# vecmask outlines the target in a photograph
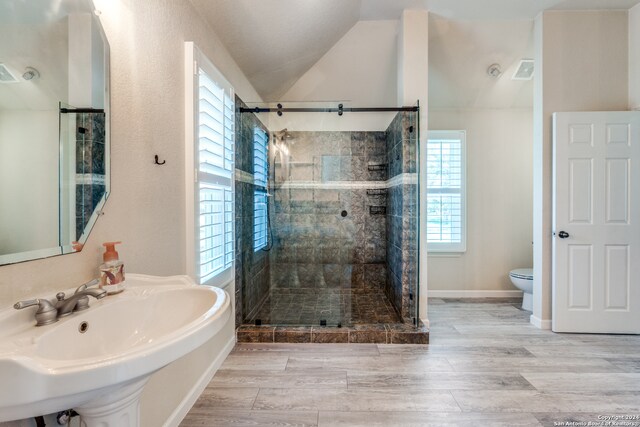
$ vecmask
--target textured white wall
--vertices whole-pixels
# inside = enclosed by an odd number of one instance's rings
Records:
[[[534,145],[534,160],[537,170],[534,180],[534,288],[533,323],[550,327],[551,311],[551,188],[552,141],[551,136],[551,116],[553,112],[566,111],[617,111],[626,110],[628,105],[628,11],[549,11],[543,13],[536,21],[537,42],[536,53],[536,78],[543,77],[534,87],[534,126],[535,130]]]
[[[110,240],[123,240],[119,251],[128,271],[158,275],[181,274],[185,272],[184,187],[184,90],[183,75],[184,41],[194,41],[235,87],[239,96],[248,101],[260,101],[259,97],[210,27],[205,24],[188,1],[161,0],[150,2],[131,0],[95,0],[111,46],[112,167],[112,193],[104,209],[105,215],[100,218],[81,253],[0,267],[0,304],[6,306],[24,297],[37,295],[52,297],[58,290],[74,286],[97,276],[97,268],[101,261],[101,243]],[[152,389],[144,393],[162,393],[162,407],[153,406],[154,398],[146,398],[142,408],[143,420],[151,412],[159,411],[154,420],[172,411],[206,368],[199,356],[186,369],[168,367],[163,374],[180,378],[175,387],[167,390]],[[154,153],[167,162],[164,166],[156,166],[153,162]]]
[[[629,10],[629,109],[640,110],[640,4],[639,4]]]
[[[429,130],[466,130],[467,166],[467,251],[459,255],[449,255],[433,254],[429,256],[427,268],[429,291],[516,290],[509,281],[508,272],[512,269],[532,266],[532,192],[533,172],[532,156],[533,114],[531,109],[513,110],[429,110]]]

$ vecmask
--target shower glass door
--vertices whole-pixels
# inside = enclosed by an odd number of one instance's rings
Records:
[[[416,112],[353,113],[323,112],[277,112],[277,105],[246,105],[247,109],[271,107],[273,112],[246,111],[241,114],[236,173],[237,214],[236,223],[240,242],[237,278],[240,288],[242,324],[255,324],[341,327],[362,324],[383,324],[410,321],[415,317],[416,286],[410,282],[417,278],[416,255],[410,253],[418,235],[409,227],[416,226],[417,206],[416,144],[410,143],[412,133],[417,141]],[[339,102],[321,104],[287,104],[284,108],[320,108],[335,109]],[[265,167],[268,178],[265,183],[260,177]]]

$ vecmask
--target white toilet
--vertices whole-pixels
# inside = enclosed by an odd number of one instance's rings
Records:
[[[532,311],[532,302],[533,280],[533,268],[523,268],[521,269],[517,269],[510,271],[509,275],[510,279],[514,286],[518,288],[523,291],[523,296],[522,309],[529,311]]]

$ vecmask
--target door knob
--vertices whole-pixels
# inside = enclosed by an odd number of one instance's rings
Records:
[[[569,233],[568,233],[564,231],[560,231],[558,234],[558,237],[564,239],[564,238],[568,238],[569,237]]]

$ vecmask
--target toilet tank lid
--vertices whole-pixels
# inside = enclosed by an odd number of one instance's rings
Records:
[[[531,268],[523,268],[519,269],[515,269],[509,272],[510,276],[513,276],[519,278],[531,280],[533,279],[533,269]]]

